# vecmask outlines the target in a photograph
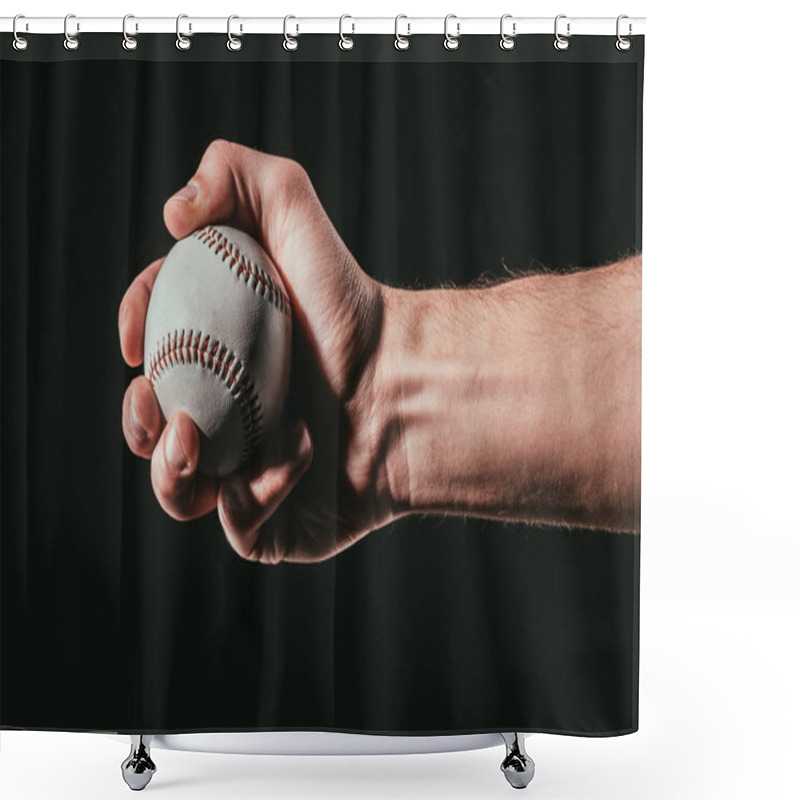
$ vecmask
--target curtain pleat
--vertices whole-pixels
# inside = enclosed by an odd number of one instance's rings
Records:
[[[0,727],[113,731],[338,730],[388,734],[448,733],[508,730],[600,735],[630,732],[637,728],[639,537],[455,518],[404,518],[323,563],[267,566],[245,562],[228,546],[215,514],[186,524],[167,517],[153,496],[148,463],[130,454],[121,435],[121,403],[126,386],[138,371],[123,365],[117,333],[118,304],[134,276],[173,244],[161,217],[165,200],[191,177],[208,143],[218,136],[302,162],[339,233],[364,269],[379,281],[407,287],[458,285],[539,265],[555,270],[606,263],[640,246],[641,56],[556,61],[551,41],[526,58],[523,43],[505,61],[498,57],[496,37],[476,37],[465,45],[475,57],[445,63],[441,46],[413,40],[414,61],[362,36],[351,61],[334,46],[325,58],[252,57],[256,43],[248,36],[242,60],[205,56],[201,40],[183,61],[168,37],[129,59],[110,34],[107,58],[88,41],[72,57],[18,58],[4,41],[0,47],[0,188],[0,409],[0,531]],[[336,423],[323,447],[336,451],[342,439]],[[301,50],[322,46],[303,39]]]

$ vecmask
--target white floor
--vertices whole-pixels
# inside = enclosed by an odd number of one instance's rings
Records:
[[[796,644],[800,620],[800,601],[782,598],[734,604],[707,599],[680,606],[643,606],[641,730],[635,735],[613,739],[587,739],[535,735],[528,738],[528,748],[537,763],[537,773],[526,794],[543,800],[667,800],[767,797],[780,800],[798,797],[797,753],[800,740],[797,715],[800,708],[799,668]],[[160,798],[298,798],[365,798],[509,798],[511,790],[499,770],[503,747],[469,752],[419,755],[325,757],[214,755],[154,750],[158,771],[145,793]],[[123,744],[100,735],[4,731],[0,747],[0,797],[13,799],[58,797],[88,800],[128,795],[118,767],[128,750]]]

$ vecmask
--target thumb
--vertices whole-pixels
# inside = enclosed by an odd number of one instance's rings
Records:
[[[208,146],[197,170],[187,184],[166,201],[164,208],[164,221],[169,232],[178,240],[206,224],[214,222],[234,221],[234,211],[247,208],[249,198],[245,197],[237,185],[236,176],[240,169],[241,155],[236,152],[236,146],[222,140],[216,140]]]
[[[164,208],[164,221],[169,232],[178,240],[207,224],[227,223],[247,232],[262,243],[273,258],[277,256],[288,208],[302,195],[301,188],[310,189],[310,182],[303,168],[293,160],[267,154],[223,139],[212,141],[207,148],[195,173],[187,184],[166,201]]]

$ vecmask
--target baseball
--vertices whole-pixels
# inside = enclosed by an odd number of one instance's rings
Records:
[[[226,475],[244,463],[257,446],[267,428],[277,420],[285,400],[289,381],[291,338],[291,307],[283,282],[268,255],[252,237],[241,231],[224,225],[206,225],[173,246],[158,273],[149,302],[145,326],[144,368],[166,419],[179,409],[190,415],[200,433],[199,471],[216,476]]]

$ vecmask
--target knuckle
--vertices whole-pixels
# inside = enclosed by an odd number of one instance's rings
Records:
[[[235,553],[244,560],[250,562],[259,562],[259,555],[257,537],[254,545],[248,546],[249,542],[253,541],[252,533],[248,530],[244,529],[237,525],[232,525],[226,521],[223,524],[223,528],[227,541]]]
[[[195,489],[194,482],[187,483],[182,481],[166,479],[156,471],[155,462],[151,470],[151,481],[154,492],[159,503],[163,509],[169,516],[178,521],[187,521],[193,518],[192,513]]]
[[[207,147],[196,175],[195,179],[205,174],[206,178],[223,173],[234,173],[237,168],[242,166],[245,148],[243,146],[222,138],[214,139]]]
[[[144,427],[138,424],[132,412],[132,386],[128,386],[123,403],[122,425],[124,438],[130,450],[137,456],[147,456],[150,439],[148,432]]]
[[[134,454],[141,457],[145,457],[149,455],[149,450],[150,440],[147,432],[132,425],[129,420],[125,420],[124,429],[125,438],[129,448]]]
[[[223,138],[218,138],[211,141],[206,148],[205,154],[209,156],[228,156],[236,146],[233,142]]]
[[[266,525],[238,524],[228,519],[223,522],[224,530],[229,543],[236,554],[244,560],[251,563],[270,564],[280,563],[281,556],[274,538],[269,532]]]
[[[282,159],[276,169],[276,180],[279,192],[283,200],[289,204],[308,197],[313,190],[310,178],[304,167],[298,162],[292,159]]]
[[[263,525],[257,536],[256,544],[248,557],[249,560],[264,564],[273,565],[282,562],[282,552],[274,532],[268,530]]]

